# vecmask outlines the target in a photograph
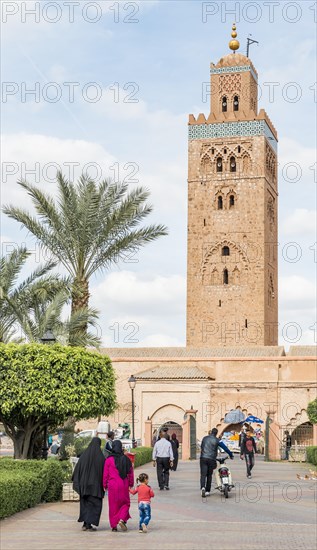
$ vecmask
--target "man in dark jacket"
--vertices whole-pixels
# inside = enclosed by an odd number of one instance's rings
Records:
[[[231,459],[234,458],[233,454],[227,447],[220,439],[216,437],[218,432],[217,428],[213,428],[210,433],[210,435],[205,436],[202,440],[201,444],[200,467],[200,481],[201,493],[203,497],[210,495],[212,475],[213,471],[217,466],[216,458],[218,451],[218,447],[220,447],[226,452],[227,452]]]
[[[244,455],[245,458],[247,471],[247,478],[251,478],[251,470],[253,469],[254,465],[256,449],[256,446],[254,438],[252,436],[250,431],[249,430],[246,434],[246,435],[241,444],[241,449],[240,451],[241,457],[242,460]]]

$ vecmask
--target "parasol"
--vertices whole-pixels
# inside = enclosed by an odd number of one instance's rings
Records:
[[[263,422],[264,424],[264,421],[255,416],[251,415],[249,415],[245,420],[245,422],[258,423],[262,424]]]

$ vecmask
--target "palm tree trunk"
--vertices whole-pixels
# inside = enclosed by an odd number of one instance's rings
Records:
[[[83,277],[75,277],[72,287],[71,300],[72,300],[71,307],[71,314],[78,312],[81,308],[88,308],[90,295],[89,290],[89,283],[87,279]],[[86,336],[88,327],[87,323],[84,323],[82,327],[78,330]],[[73,334],[69,334],[69,340],[71,344]]]

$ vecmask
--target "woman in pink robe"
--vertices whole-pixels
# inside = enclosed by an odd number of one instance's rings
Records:
[[[129,513],[130,503],[129,488],[134,486],[134,477],[132,463],[123,453],[122,444],[120,440],[114,440],[112,446],[112,455],[107,458],[104,466],[103,479],[104,490],[108,490],[109,520],[112,531],[117,531],[118,524],[123,531],[127,530],[126,522],[131,517]]]

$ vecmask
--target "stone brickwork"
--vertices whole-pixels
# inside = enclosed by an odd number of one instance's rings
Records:
[[[189,121],[188,175],[188,259],[187,282],[187,345],[191,347],[277,345],[277,337],[277,138],[275,129],[265,112],[261,109],[258,115],[257,94],[257,74],[250,60],[241,54],[229,54],[220,60],[217,65],[211,65],[211,112],[208,118],[201,114],[196,119],[190,114]]]

